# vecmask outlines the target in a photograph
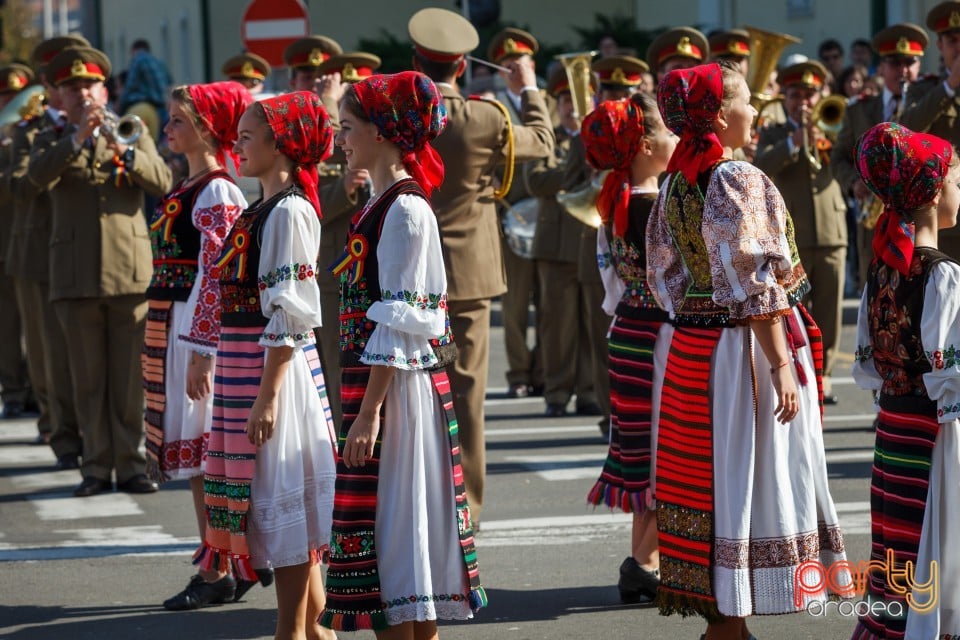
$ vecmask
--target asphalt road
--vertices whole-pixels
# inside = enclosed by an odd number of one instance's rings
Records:
[[[275,619],[273,590],[254,588],[242,603],[183,613],[164,612],[158,603],[184,587],[193,570],[188,561],[197,541],[187,483],[171,483],[152,496],[111,494],[76,500],[70,493],[79,480],[77,473],[52,471],[53,456],[47,447],[29,445],[35,427],[27,420],[0,422],[0,637],[19,640],[179,639],[259,639],[272,637]],[[481,532],[477,539],[482,579],[491,603],[471,622],[441,625],[441,636],[475,640],[580,638],[696,640],[704,628],[701,619],[659,616],[656,609],[621,605],[615,586],[620,562],[629,552],[629,517],[586,507],[584,498],[598,474],[607,450],[593,418],[543,419],[543,399],[504,399],[502,331],[494,329],[488,403],[488,494]],[[841,403],[826,410],[825,437],[831,488],[841,516],[849,560],[867,559],[869,540],[868,482],[872,457],[872,401],[846,377],[852,360],[854,326],[844,326],[842,362],[834,384]],[[748,626],[759,640],[848,639],[855,619],[832,613],[825,618],[804,614],[753,618]],[[344,638],[373,637],[368,634],[340,634]]]

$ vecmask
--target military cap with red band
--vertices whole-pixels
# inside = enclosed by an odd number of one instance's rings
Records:
[[[709,39],[710,54],[712,58],[735,57],[749,57],[751,52],[750,49],[750,36],[748,32],[738,29],[731,30],[714,33]]]
[[[939,35],[954,30],[960,30],[960,2],[954,1],[943,2],[935,6],[928,12],[926,22],[928,28]]]
[[[311,35],[297,40],[292,43],[284,50],[283,57],[285,65],[293,69],[300,68],[313,68],[318,67],[329,58],[343,53],[342,47],[333,39],[325,36]]]
[[[598,76],[601,85],[612,85],[622,87],[634,87],[642,84],[644,72],[649,72],[649,67],[645,62],[631,56],[619,55],[598,59],[592,63],[592,69]]]
[[[885,28],[874,35],[872,45],[877,54],[881,56],[922,57],[929,40],[924,30],[918,26],[908,23],[901,23]]]
[[[28,67],[22,64],[16,63],[11,63],[0,68],[0,94],[17,93],[27,86],[34,77],[33,71]]]
[[[688,27],[680,27],[669,30],[657,37],[647,49],[647,61],[651,68],[659,69],[661,64],[671,57],[679,56],[702,62],[706,57],[709,47],[706,37],[698,30]]]
[[[262,81],[271,73],[271,66],[264,58],[252,53],[246,52],[229,58],[223,65],[221,69],[223,75],[231,79],[253,79]]]
[[[783,87],[799,86],[818,90],[822,88],[826,82],[828,71],[821,63],[811,60],[791,65],[782,70],[778,75],[777,82]]]
[[[499,63],[510,57],[536,54],[539,48],[539,44],[533,35],[523,30],[510,27],[499,32],[493,39],[488,47],[487,59],[495,63]]]
[[[415,13],[408,21],[408,34],[418,55],[428,60],[441,63],[458,61],[466,54],[474,50],[479,44],[479,36],[474,26],[460,14],[446,9],[436,8],[425,8]]]
[[[91,47],[77,47],[63,50],[46,65],[46,74],[50,82],[57,86],[73,80],[90,80],[103,81],[110,75],[111,69],[110,61],[104,53]]]
[[[365,52],[352,52],[331,57],[318,67],[318,72],[322,74],[340,73],[342,82],[354,83],[369,77],[381,66],[381,59],[376,55]]]

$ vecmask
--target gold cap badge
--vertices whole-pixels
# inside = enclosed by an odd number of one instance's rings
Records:
[[[681,55],[688,56],[693,56],[693,50],[691,44],[690,38],[687,36],[683,36],[678,42],[676,49],[677,53]]]
[[[75,59],[71,66],[71,76],[82,76],[87,74],[87,69],[83,61],[79,59]]]
[[[910,44],[906,37],[902,37],[897,41],[896,48],[896,52],[900,54],[910,54],[911,50]]]
[[[341,72],[341,77],[343,81],[350,82],[357,82],[361,79],[354,65],[350,63],[345,63]]]
[[[253,65],[249,60],[243,63],[241,70],[241,74],[245,77],[249,78],[254,77],[254,69]]]
[[[309,61],[311,65],[315,66],[319,66],[324,60],[324,54],[322,50],[318,48],[312,50],[309,57]]]
[[[22,89],[25,85],[26,81],[25,77],[18,73],[14,71],[9,74],[7,83],[10,88],[16,90]]]
[[[953,11],[950,16],[949,21],[949,28],[960,28],[960,12],[956,11]]]

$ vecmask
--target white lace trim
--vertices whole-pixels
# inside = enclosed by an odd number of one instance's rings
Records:
[[[413,603],[392,607],[386,610],[387,621],[391,626],[406,622],[419,622],[431,620],[465,620],[473,618],[473,613],[467,600],[460,602],[437,602]]]
[[[274,496],[270,501],[252,502],[250,514],[258,531],[265,533],[276,531],[305,521],[308,515],[314,516],[322,512],[317,502],[327,502],[329,496],[333,495],[336,477],[333,472],[316,476],[313,480],[305,480],[303,488]]]

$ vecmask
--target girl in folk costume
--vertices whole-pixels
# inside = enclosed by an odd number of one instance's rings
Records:
[[[163,199],[149,221],[154,260],[154,272],[147,294],[149,308],[143,356],[143,380],[147,409],[145,415],[148,474],[156,481],[189,478],[200,537],[204,534],[206,522],[203,497],[203,464],[213,411],[212,384],[213,359],[217,349],[220,316],[219,285],[210,270],[220,253],[224,239],[247,203],[226,171],[226,157],[234,144],[238,120],[252,100],[248,91],[232,82],[179,86],[172,91],[169,120],[164,129],[171,151],[185,155],[190,174]],[[186,589],[163,603],[170,610],[197,608],[206,604],[232,601],[252,586],[248,581],[239,586],[231,575],[203,572],[193,577]]]
[[[264,197],[249,207],[237,221],[216,264],[220,284],[221,327],[214,388],[214,410],[205,479],[208,524],[205,539],[194,560],[204,569],[226,571],[232,563],[235,575],[246,580],[256,580],[255,569],[274,568],[278,606],[277,639],[321,638],[329,634],[315,623],[324,603],[319,561],[329,546],[335,478],[335,438],[313,328],[320,325],[320,300],[314,270],[320,242],[320,206],[317,193],[317,164],[330,154],[333,134],[328,114],[314,93],[296,92],[253,103],[240,119],[235,149],[242,174],[260,179]]]
[[[328,585],[328,604],[320,623],[339,630],[374,629],[379,638],[418,640],[437,637],[437,619],[466,619],[487,602],[479,580],[472,528],[459,459],[459,446],[450,386],[444,368],[456,359],[446,305],[446,280],[437,223],[428,198],[443,179],[443,163],[428,142],[443,130],[446,119],[442,98],[433,83],[421,73],[409,72],[368,78],[349,87],[340,103],[341,129],[337,137],[351,170],[368,168],[375,194],[353,220],[345,254],[331,269],[341,278],[341,328],[343,420]]]
[[[960,629],[960,509],[956,499],[960,483],[960,319],[960,265],[937,249],[937,230],[956,226],[960,194],[960,168],[949,143],[935,136],[916,133],[894,123],[881,123],[868,130],[858,143],[857,168],[862,180],[885,206],[876,226],[873,244],[875,254],[859,310],[857,347],[853,375],[859,386],[877,392],[879,409],[871,487],[872,529],[871,559],[889,568],[872,574],[868,583],[868,597],[887,606],[871,610],[878,615],[862,616],[853,634],[854,639],[944,638]],[[909,585],[901,578],[896,585],[887,582],[891,571],[904,571],[908,562],[914,567]]]
[[[748,163],[727,160],[734,150],[748,143],[755,114],[746,82],[738,71],[714,63],[668,73],[661,83],[657,100],[665,123],[679,138],[647,228],[647,274],[654,297],[670,315],[675,327],[666,360],[658,426],[655,480],[661,568],[658,602],[662,614],[695,613],[707,618],[707,640],[748,638],[745,616],[796,612],[828,597],[825,587],[803,589],[817,582],[811,563],[829,564],[845,559],[844,546],[828,484],[822,435],[819,331],[799,301],[809,287],[793,241],[792,225],[779,192],[764,174]],[[849,574],[844,567],[832,572],[844,595],[852,595]]]
[[[631,554],[620,566],[619,592],[623,602],[652,602],[659,582],[656,521],[651,474],[663,366],[672,331],[665,312],[658,307],[649,290],[646,277],[646,227],[658,190],[658,176],[665,170],[676,143],[676,136],[665,127],[653,98],[640,92],[627,100],[603,102],[584,119],[581,132],[588,162],[597,170],[609,170],[597,203],[604,222],[598,230],[598,255],[602,256],[600,267],[606,291],[604,310],[614,318],[609,337],[611,405],[610,449],[601,476],[589,494],[587,502],[634,513]]]

